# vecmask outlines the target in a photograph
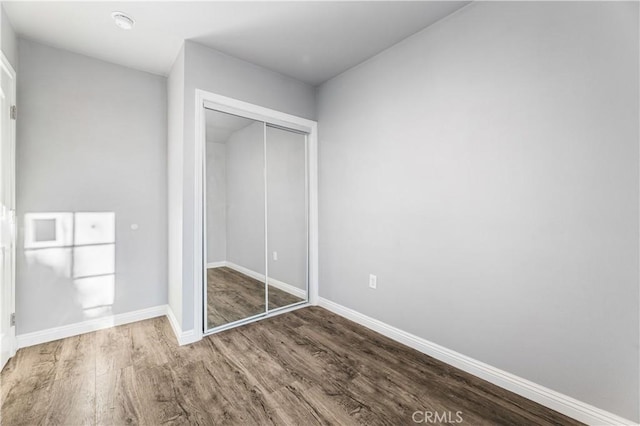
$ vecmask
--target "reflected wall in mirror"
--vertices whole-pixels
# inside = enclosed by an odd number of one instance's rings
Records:
[[[267,125],[266,130],[267,210],[268,288],[269,310],[275,309],[299,303],[307,300],[307,263],[308,253],[307,210],[306,134],[299,133]]]
[[[265,191],[264,168],[264,123],[212,110],[206,110],[206,164],[205,168],[206,236],[206,328],[210,329],[265,313],[266,294],[264,280],[265,272]]]

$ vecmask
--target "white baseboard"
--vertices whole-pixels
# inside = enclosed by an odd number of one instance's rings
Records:
[[[271,286],[302,299],[306,299],[306,291],[287,283],[277,280],[273,278],[269,278],[268,283]]]
[[[225,261],[220,262],[215,262],[207,264],[207,268],[227,267],[262,282],[265,282],[265,276],[257,272],[231,262]],[[290,284],[277,280],[273,278],[269,278],[269,285],[279,289],[297,297],[304,299],[306,299],[306,291]]]
[[[183,332],[174,314],[168,305],[161,305],[154,307],[140,310],[81,322],[25,334],[16,335],[18,349],[74,336],[100,330],[130,323],[162,316],[166,316],[173,330],[179,345],[184,345],[192,343],[198,340],[194,329]]]
[[[318,305],[337,314],[428,355],[471,374],[563,414],[590,425],[636,425],[638,424],[614,414],[598,408],[509,373],[406,332],[370,317],[326,299],[320,297]]]
[[[179,345],[181,346],[193,343],[201,339],[196,335],[195,330],[182,331],[181,327],[174,314],[170,306],[167,306],[167,317],[172,328]]]
[[[167,313],[167,304],[153,307],[140,310],[93,319],[81,322],[29,333],[21,334],[16,336],[18,349],[65,338],[121,325],[166,315]]]
[[[225,266],[243,274],[262,282],[264,282],[265,277],[264,276],[264,275],[232,262],[227,261],[226,263],[225,261]]]

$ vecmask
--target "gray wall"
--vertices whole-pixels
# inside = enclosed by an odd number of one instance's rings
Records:
[[[80,252],[87,253],[85,248],[54,249],[52,256],[29,255],[31,260],[27,263],[23,244],[26,213],[77,212],[110,212],[115,214],[115,266],[114,300],[100,314],[118,314],[167,303],[167,219],[167,183],[166,80],[162,77],[141,72],[20,39],[19,44],[20,76],[18,80],[18,102],[20,109],[17,132],[17,210],[19,226],[16,281],[17,333],[22,334],[89,319],[81,306],[88,294],[82,294],[74,277],[64,266],[70,261],[78,265]],[[87,271],[91,274],[93,264],[104,262],[104,257],[89,255]],[[138,230],[131,229],[132,224],[138,224]]]
[[[264,122],[255,122],[231,134],[226,144],[227,216],[226,234],[227,238],[227,261],[231,262],[261,274],[265,274],[265,200],[264,163]]]
[[[0,4],[0,42],[2,51],[14,69],[17,69],[17,39],[13,28],[3,7]]]
[[[203,279],[200,275],[194,276],[193,260],[202,259],[202,249],[194,249],[194,235],[201,234],[202,230],[193,232],[200,225],[195,223],[194,201],[195,191],[195,89],[201,89],[306,118],[315,119],[315,88],[291,78],[241,60],[220,53],[191,41],[185,41],[184,125],[182,213],[182,243],[181,282],[175,282],[175,289],[180,289],[182,296],[182,307],[181,324],[184,331],[193,329],[193,312],[194,306],[193,281]],[[177,259],[169,259],[170,264],[178,264]]]
[[[167,168],[167,174],[168,184],[167,188],[168,234],[168,303],[170,308],[179,324],[181,324],[182,318],[182,250],[183,235],[182,218],[183,191],[184,107],[184,47],[179,53],[173,65],[167,81],[167,127],[168,131]]]
[[[225,143],[207,142],[206,149],[206,218],[207,226],[206,230],[207,258],[207,263],[223,262],[227,260],[227,170],[226,163],[227,149]]]
[[[319,91],[320,296],[331,300],[446,347],[627,418],[639,421],[639,294],[638,257],[639,209],[638,4],[616,2],[566,3],[479,2],[468,7],[324,84]],[[378,290],[368,289],[368,274],[378,274]]]

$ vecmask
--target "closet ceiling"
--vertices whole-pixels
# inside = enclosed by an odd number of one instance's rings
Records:
[[[4,1],[3,5],[16,32],[21,36],[53,46],[156,74],[167,75],[184,40],[190,39],[225,53],[290,76],[313,85],[317,85],[348,69],[457,10],[470,2],[441,1],[301,2],[55,2],[32,2]],[[136,20],[136,26],[129,32],[116,27],[110,15],[112,11],[124,11]]]

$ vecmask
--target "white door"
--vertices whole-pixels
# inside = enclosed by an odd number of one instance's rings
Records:
[[[15,354],[16,348],[15,328],[13,317],[15,306],[15,168],[15,112],[16,77],[15,72],[3,54],[1,56],[0,95],[1,101],[0,140],[0,371],[4,366],[9,358]]]

